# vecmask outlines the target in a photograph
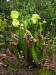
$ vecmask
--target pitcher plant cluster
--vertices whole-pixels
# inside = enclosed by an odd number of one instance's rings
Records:
[[[55,44],[54,41],[56,40],[56,36],[55,39],[53,36],[52,40],[47,41],[48,38],[47,37],[45,34],[46,31],[44,30],[46,29],[45,24],[47,24],[47,21],[44,19],[43,21],[42,18],[36,13],[35,15],[35,13],[31,15],[30,21],[31,25],[31,31],[30,29],[29,31],[30,25],[28,29],[28,24],[27,20],[25,20],[21,23],[19,19],[20,13],[18,11],[14,10],[13,11],[12,9],[11,14],[10,16],[12,21],[11,22],[12,27],[17,29],[16,30],[15,32],[17,36],[18,36],[16,40],[17,40],[17,44],[16,44],[13,45],[14,49],[13,48],[14,53],[16,56],[16,57],[18,60],[19,62],[20,56],[20,49],[19,52],[18,53],[17,45],[19,46],[20,44],[20,48],[22,51],[24,55],[24,59],[28,64],[28,62],[33,63],[35,63],[38,67],[38,63],[39,64],[41,59],[45,60],[45,59],[48,54],[52,49],[53,44]],[[6,58],[5,62],[12,67],[14,67],[18,68],[18,65],[17,65],[10,63]],[[2,24],[1,25],[2,21],[0,18],[0,27]],[[52,30],[54,30],[54,27],[52,26]],[[53,25],[52,23],[51,21],[51,25]]]

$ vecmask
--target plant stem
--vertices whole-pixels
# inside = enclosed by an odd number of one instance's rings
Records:
[[[42,32],[42,24],[40,22],[40,35]]]

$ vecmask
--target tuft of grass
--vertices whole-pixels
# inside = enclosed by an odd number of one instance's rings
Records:
[[[54,72],[49,70],[39,70],[38,73],[38,75],[54,75]]]

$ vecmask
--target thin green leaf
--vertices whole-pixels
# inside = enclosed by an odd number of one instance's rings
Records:
[[[16,47],[15,46],[13,51],[17,59],[19,59],[19,53]]]
[[[5,63],[12,68],[19,69],[19,68],[23,68],[23,66],[19,66],[10,62],[8,59],[4,59]]]
[[[37,53],[35,51],[34,46],[32,49],[32,56],[36,64],[37,66],[38,64],[38,60]]]

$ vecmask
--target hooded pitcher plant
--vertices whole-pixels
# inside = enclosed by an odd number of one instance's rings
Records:
[[[43,23],[42,22],[39,22],[39,19],[41,19],[40,16],[38,14],[32,14],[32,17],[30,18],[32,22],[31,26],[32,25],[32,29],[31,30],[28,29],[28,26],[27,26],[28,24],[27,23],[24,23],[24,21],[23,22],[22,21],[20,22],[20,20],[18,18],[19,18],[19,12],[15,10],[13,10],[11,11],[11,15],[10,15],[12,19],[12,24],[13,26],[12,27],[14,27],[16,30],[15,32],[18,35],[19,38],[18,38],[17,42],[19,45],[18,46],[20,45],[20,50],[22,50],[23,51],[24,58],[26,62],[30,62],[28,60],[31,60],[31,63],[32,63],[32,59],[34,62],[38,67],[39,61],[41,59],[42,54],[45,55],[43,53],[44,46],[43,46],[42,24],[45,24],[46,22],[44,19]],[[15,47],[15,43],[13,44],[14,45],[14,50],[13,51],[16,57],[19,60],[21,58],[19,57],[20,56],[20,53],[17,47],[17,43]],[[13,65],[10,62],[8,62],[8,60],[5,60],[6,63],[9,64],[10,66],[12,66],[12,67],[17,67],[18,68],[17,65],[14,64]],[[34,32],[34,35],[33,35],[32,31]],[[0,20],[0,23],[1,23],[1,20]],[[39,27],[39,29],[37,27]],[[35,27],[35,29],[34,28]],[[22,23],[21,22],[22,22]],[[26,24],[27,24],[27,25]],[[39,30],[39,31],[38,31]],[[49,50],[50,50],[50,49]]]

